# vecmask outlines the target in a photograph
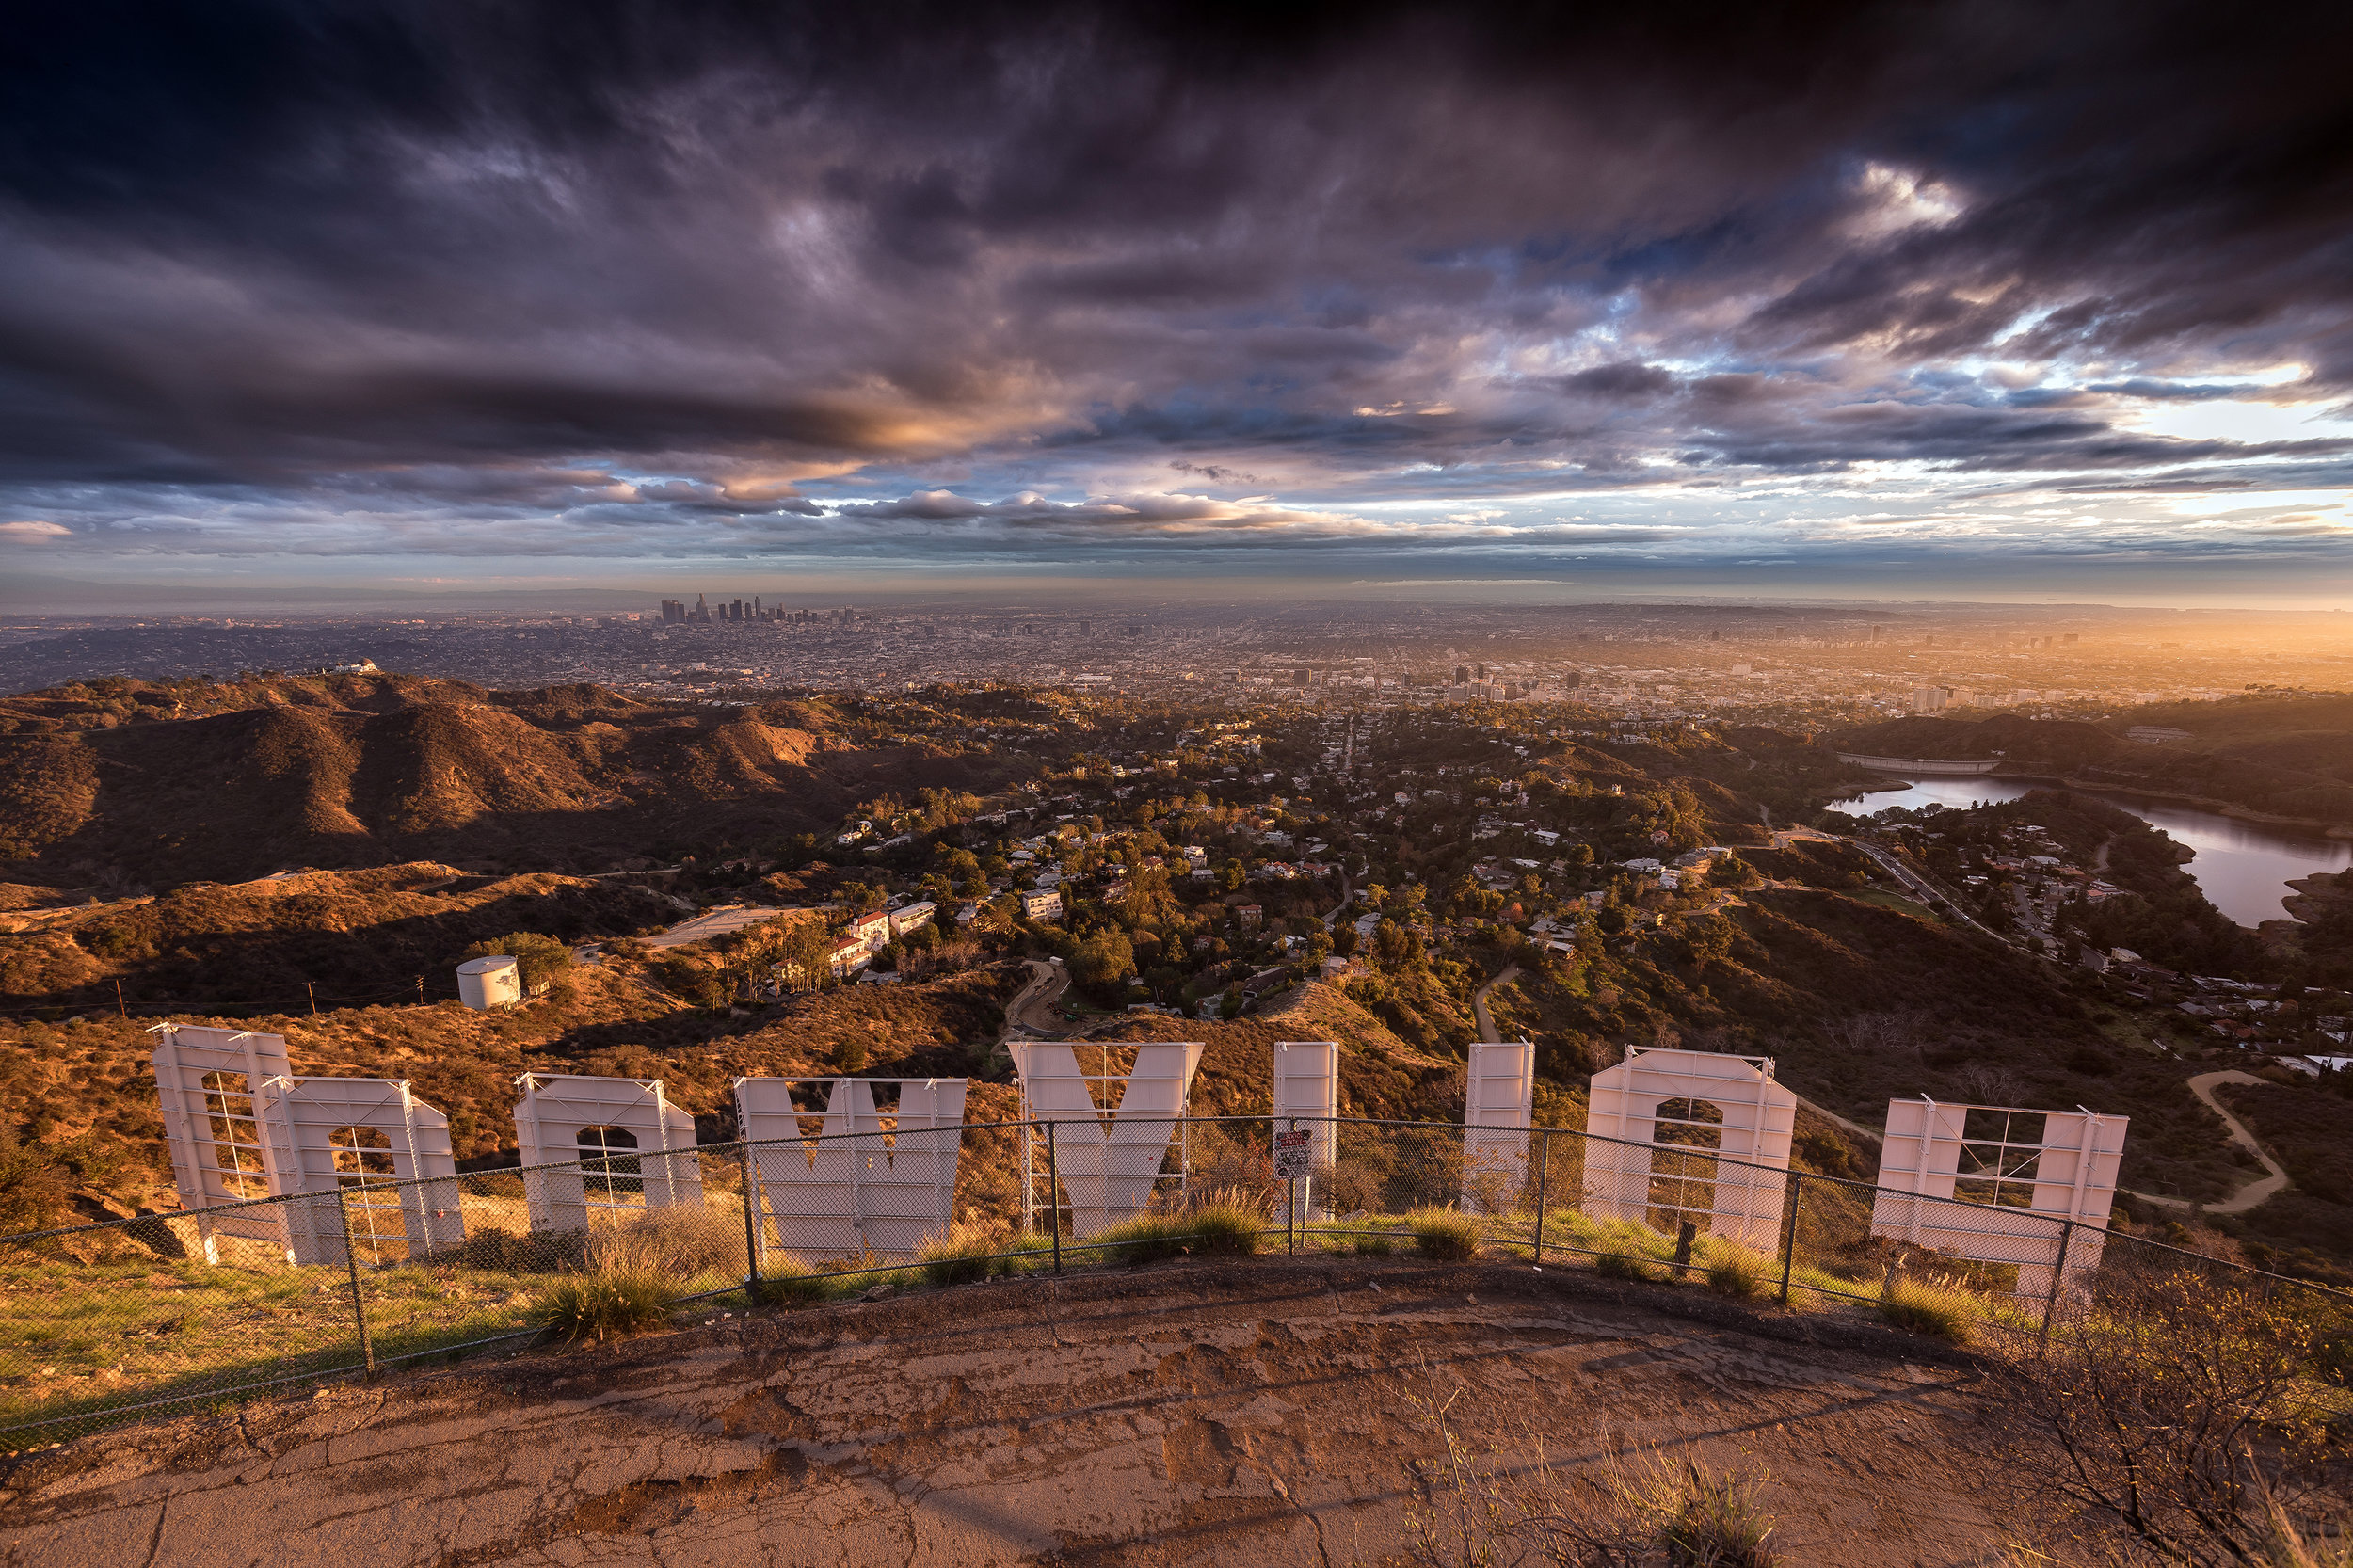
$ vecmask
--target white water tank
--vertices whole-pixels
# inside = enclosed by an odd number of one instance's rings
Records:
[[[515,1004],[522,1000],[523,992],[518,962],[511,956],[490,955],[461,963],[456,971],[461,1002],[469,1008],[486,1009]]]

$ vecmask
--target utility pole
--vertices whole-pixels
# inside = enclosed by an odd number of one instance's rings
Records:
[[[311,1015],[314,1017],[318,1016],[318,1009],[316,1004],[314,984],[306,979],[306,992],[309,997]]]

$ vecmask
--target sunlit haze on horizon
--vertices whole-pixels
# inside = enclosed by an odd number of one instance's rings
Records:
[[[2345,134],[2352,12],[2316,6],[1954,4],[1674,9],[1674,23],[1575,8],[785,6],[233,4],[77,6],[20,17],[0,108],[0,595],[8,612],[268,602],[824,586],[871,598],[1000,594],[1566,601],[1628,595],[2353,608],[2353,139]]]

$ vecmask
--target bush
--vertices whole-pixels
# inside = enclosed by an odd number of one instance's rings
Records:
[[[946,1234],[927,1240],[919,1252],[920,1268],[927,1283],[936,1288],[968,1283],[1018,1272],[1030,1267],[1030,1256],[1050,1244],[1029,1239],[1017,1239],[1003,1231],[957,1225]]]
[[[1734,1299],[1753,1299],[1763,1294],[1770,1272],[1770,1260],[1749,1248],[1726,1243],[1710,1247],[1704,1265],[1705,1283],[1712,1292]]]
[[[1249,1256],[1256,1253],[1270,1218],[1262,1211],[1226,1196],[1189,1211],[1186,1217],[1193,1237],[1193,1249],[1204,1256]]]
[[[1767,1544],[1774,1525],[1758,1505],[1758,1480],[1705,1472],[1694,1465],[1689,1468],[1673,1511],[1659,1527],[1657,1539],[1672,1564],[1687,1568],[1771,1568],[1778,1560]]]
[[[1384,1234],[1359,1235],[1353,1239],[1353,1250],[1358,1256],[1388,1256],[1394,1253],[1396,1244],[1395,1237]]]
[[[542,1291],[533,1303],[529,1317],[544,1330],[559,1338],[577,1341],[591,1338],[600,1343],[608,1337],[665,1326],[676,1298],[668,1285],[653,1275],[636,1272],[601,1272],[565,1280]]]
[[[764,1261],[760,1272],[761,1296],[764,1301],[794,1305],[815,1304],[847,1294],[853,1282],[834,1274],[821,1273],[792,1255],[778,1254]]]
[[[1265,1213],[1226,1196],[1190,1209],[1144,1214],[1098,1233],[1089,1245],[1100,1247],[1108,1260],[1141,1263],[1182,1256],[1249,1256],[1257,1250],[1259,1233],[1268,1224]]]
[[[1441,1261],[1462,1261],[1474,1257],[1483,1238],[1478,1219],[1451,1208],[1425,1208],[1414,1210],[1405,1217],[1417,1251],[1426,1257]]]
[[[1607,1252],[1596,1256],[1594,1262],[1595,1271],[1606,1278],[1642,1283],[1659,1283],[1662,1277],[1658,1268],[1646,1259],[1631,1253]]]
[[[591,1232],[588,1253],[591,1265],[600,1272],[642,1274],[682,1284],[713,1275],[740,1281],[748,1262],[742,1214],[695,1205],[647,1209]]]
[[[1965,1292],[1897,1275],[1888,1281],[1878,1303],[1879,1313],[1889,1323],[1912,1332],[1926,1334],[1958,1345],[1969,1342],[1977,1304]]]

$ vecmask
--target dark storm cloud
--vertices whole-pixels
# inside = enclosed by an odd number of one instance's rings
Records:
[[[2343,8],[2004,4],[1600,9],[518,3],[224,3],[39,8],[0,63],[0,504],[48,526],[11,537],[263,551],[298,519],[344,519],[344,548],[403,549],[529,521],[601,552],[635,530],[665,539],[892,520],[1039,552],[1198,532],[1344,547],[1376,537],[1475,540],[1487,514],[1367,524],[1385,501],[1823,480],[1899,467],[1943,476],[2041,474],[2068,494],[2155,495],[2286,474],[2324,488],[2353,472],[2338,434],[2185,437],[2151,427],[2144,409],[2320,404],[2353,393],[2353,126]],[[1169,473],[1230,495],[1148,494]],[[1516,541],[1561,525],[1532,502]]]

